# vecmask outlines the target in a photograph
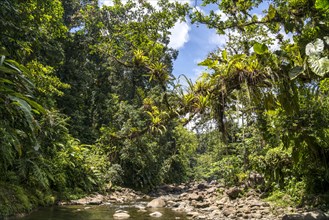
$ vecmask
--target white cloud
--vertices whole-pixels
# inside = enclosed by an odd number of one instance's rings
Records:
[[[196,65],[203,61],[205,59],[198,58],[193,60],[194,64],[196,64]]]
[[[175,26],[171,29],[170,30],[171,33],[169,47],[171,47],[175,49],[178,49],[184,46],[184,44],[188,42],[189,40],[189,34],[190,26],[185,22],[176,22]]]
[[[207,13],[203,10],[203,9],[198,6],[196,6],[191,10],[194,12],[198,11],[199,12],[204,15]]]
[[[189,34],[190,26],[185,22],[176,22],[174,27],[169,30],[171,33],[169,47],[171,47],[175,49],[178,49],[184,46],[184,44],[188,42],[189,38]],[[100,6],[104,5],[111,6],[113,5],[113,0],[100,0],[99,2]],[[191,4],[191,0],[170,0],[170,2],[176,2],[176,1],[182,4],[188,3]],[[157,1],[152,0],[148,0],[152,5],[153,7],[158,8],[157,5]],[[123,0],[121,1],[125,4],[128,0]]]
[[[100,6],[104,5],[109,6],[113,6],[113,1],[111,0],[100,0],[99,3]]]
[[[113,0],[100,0],[99,3],[100,6],[104,5],[109,6],[113,6]],[[182,4],[188,3],[190,5],[192,4],[191,0],[170,0],[170,2],[178,2]],[[151,3],[152,6],[156,7],[158,5],[156,0],[146,0]],[[122,0],[123,4],[124,4],[129,0]]]
[[[193,76],[192,74],[191,79],[194,83],[204,72],[208,72],[206,67],[202,66],[198,66],[194,68],[193,69]]]
[[[212,33],[209,37],[208,42],[211,44],[216,45],[220,47],[226,46],[224,45],[226,44],[228,40],[228,36],[226,35],[220,35],[216,33]]]
[[[217,10],[216,9],[215,14],[220,15],[220,21],[224,21],[228,20],[228,19],[227,15],[220,10]]]
[[[169,2],[178,2],[182,4],[184,4],[189,3],[187,4],[192,5],[192,0],[169,0]]]

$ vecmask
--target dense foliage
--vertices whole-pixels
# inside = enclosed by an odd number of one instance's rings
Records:
[[[229,38],[226,46],[211,53],[200,65],[207,67],[208,71],[191,87],[189,93],[185,97],[193,96],[198,98],[191,99],[191,105],[202,100],[205,104],[203,110],[205,118],[215,119],[222,136],[223,145],[217,144],[217,156],[210,161],[200,158],[200,164],[207,163],[207,173],[214,177],[225,177],[228,171],[234,173],[226,178],[226,182],[238,182],[253,171],[260,173],[265,177],[267,190],[282,190],[287,193],[297,202],[302,202],[304,195],[329,191],[328,164],[329,157],[328,144],[328,120],[327,74],[329,70],[328,48],[329,6],[328,1],[317,0],[311,1],[278,0],[268,1],[211,1],[203,1],[204,5],[215,4],[220,11],[203,14],[200,10],[191,15],[192,21],[202,23],[216,30],[219,35],[225,35]],[[263,14],[254,12],[265,8]]]
[[[113,185],[121,185],[148,190],[160,184],[188,181],[192,179],[223,180],[226,185],[246,183],[250,175],[257,173],[265,178],[265,184],[259,188],[270,192],[287,192],[295,202],[301,203],[306,195],[328,192],[329,188],[329,126],[328,74],[329,70],[329,5],[327,0],[273,0],[269,1],[255,0],[220,1],[204,0],[203,6],[211,5],[219,10],[205,14],[186,5],[159,0],[156,8],[146,1],[114,1],[112,6],[101,6],[97,0],[33,0],[27,1],[5,0],[0,3],[0,216],[29,210],[38,205],[52,204],[59,199],[69,199],[89,192],[110,190]],[[188,14],[191,20],[215,29],[219,35],[227,35],[228,41],[225,47],[214,51],[200,64],[208,69],[196,82],[187,81],[188,87],[185,91],[180,85],[176,85],[172,70],[178,52],[168,46],[170,30],[178,21],[185,20]],[[196,133],[186,129],[185,125],[190,122],[195,125]],[[256,9],[267,9],[261,14],[252,14]]]

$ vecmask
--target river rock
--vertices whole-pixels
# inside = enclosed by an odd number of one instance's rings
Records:
[[[146,207],[142,205],[138,204],[139,205],[135,205],[136,208],[142,210],[146,209]]]
[[[127,219],[131,216],[127,213],[123,212],[118,212],[120,213],[116,213],[113,215],[114,219]]]
[[[149,214],[151,217],[161,217],[162,215],[163,214],[157,211]]]
[[[102,204],[103,200],[104,200],[104,196],[99,194],[95,194],[97,195],[94,195],[83,198],[76,200],[71,200],[69,204],[78,205],[98,205]]]
[[[202,201],[203,199],[203,197],[202,196],[197,194],[198,193],[193,193],[189,195],[189,200],[191,200]]]
[[[329,217],[322,212],[320,211],[314,211],[310,212],[304,213],[304,220],[328,220],[329,218]]]
[[[161,198],[158,198],[154,199],[146,205],[148,206],[146,207],[153,208],[161,208],[166,206],[166,204],[165,200],[164,200]]]
[[[227,216],[226,217],[234,214],[235,213],[235,209],[233,208],[229,208],[222,211],[224,212],[221,212],[225,215],[223,216]]]
[[[207,188],[207,185],[203,183],[201,183],[197,185],[197,189],[201,190],[205,190],[203,189]]]
[[[230,199],[235,199],[240,195],[238,194],[242,193],[241,189],[240,189],[237,187],[233,187],[231,188],[227,190],[226,189],[226,194],[228,195]]]
[[[189,213],[188,211],[186,215],[189,216],[195,217],[199,215],[199,213],[195,211],[190,211]]]

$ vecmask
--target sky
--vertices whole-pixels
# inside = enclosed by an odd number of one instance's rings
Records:
[[[197,79],[206,68],[196,65],[205,59],[209,53],[215,50],[219,47],[223,47],[226,41],[226,36],[216,34],[215,30],[209,29],[204,25],[200,24],[191,24],[188,18],[186,22],[177,22],[173,29],[171,31],[171,35],[170,42],[169,46],[179,51],[178,58],[174,62],[173,74],[177,78],[182,74],[193,81]],[[169,0],[172,1],[178,1],[182,3],[188,3],[196,9],[206,13],[212,10],[216,11],[217,8],[213,5],[205,7],[200,7],[202,0],[194,1],[196,0]],[[110,5],[112,4],[112,0],[100,0],[100,4]],[[154,5],[156,5],[157,0],[147,0]],[[257,13],[258,14],[262,12]]]
[[[219,38],[216,34],[214,30],[210,30],[203,25],[191,24],[188,19],[186,22],[177,22],[173,29],[171,31],[171,35],[170,42],[169,46],[179,51],[178,58],[174,62],[173,74],[177,78],[183,74],[189,78],[193,81],[195,81],[205,68],[201,67],[196,64],[200,62],[205,59],[208,53],[214,50],[223,43],[223,40]],[[196,0],[178,0],[179,2],[184,3],[188,3],[194,6]],[[100,0],[100,4],[110,5],[112,4],[112,0]],[[152,3],[156,4],[156,0],[148,0]],[[200,5],[201,1],[202,0],[198,0],[196,5]]]

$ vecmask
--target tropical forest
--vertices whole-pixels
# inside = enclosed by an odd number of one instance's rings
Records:
[[[102,197],[103,207],[119,203],[129,196],[148,202],[147,207],[171,207],[171,216],[162,216],[162,210],[149,214],[145,207],[138,207],[145,216],[129,219],[147,219],[155,217],[168,219],[329,219],[329,105],[329,0],[197,0],[193,1],[171,0],[0,0],[0,219],[18,215],[27,217],[43,207],[66,206],[85,200]],[[212,47],[197,65],[204,70],[193,80],[187,71],[174,75],[175,61],[180,55],[180,50],[171,46],[173,27],[181,22],[214,32],[218,39],[225,39],[225,44]],[[87,218],[92,219],[128,219],[130,213],[117,211],[108,218]],[[80,214],[96,208],[83,205],[75,213]],[[154,198],[166,205],[152,203]],[[183,215],[174,218],[176,212]]]

